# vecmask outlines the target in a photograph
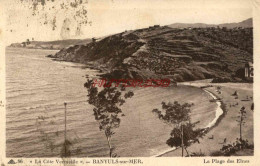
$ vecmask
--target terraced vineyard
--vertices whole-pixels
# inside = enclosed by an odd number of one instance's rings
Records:
[[[99,69],[106,73],[102,77],[123,78],[134,78],[138,79],[157,78],[169,78],[176,81],[188,81],[202,79],[215,78],[228,79],[231,81],[240,81],[240,79],[235,77],[235,72],[239,69],[243,67],[246,62],[253,61],[253,32],[252,28],[235,28],[231,29],[223,28],[172,28],[165,26],[161,27],[153,27],[131,31],[127,31],[107,37],[99,41],[90,43],[86,45],[79,45],[62,50],[53,56],[57,60],[61,60],[78,62],[86,64],[90,67]]]

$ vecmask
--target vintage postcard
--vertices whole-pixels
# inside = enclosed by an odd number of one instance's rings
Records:
[[[259,140],[259,101],[259,68],[260,0],[213,0],[209,1],[203,0],[0,0],[0,7],[0,162],[1,166],[11,165],[16,166],[89,165],[127,165],[163,166],[174,165],[178,166],[191,165],[228,165],[255,166],[260,165]]]

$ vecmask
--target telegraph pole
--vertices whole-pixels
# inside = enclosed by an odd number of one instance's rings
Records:
[[[181,139],[182,143],[181,141],[182,151],[182,158],[184,155],[184,147],[183,134],[183,124],[181,124]]]
[[[64,154],[66,158],[67,156],[67,148],[66,150],[67,146],[67,141],[66,143],[67,138],[66,140],[67,135],[66,130],[67,130],[66,128],[66,124],[67,118],[66,117],[67,107],[66,109],[67,104],[68,103],[64,102],[65,110],[65,124],[64,137],[64,147],[65,153]]]

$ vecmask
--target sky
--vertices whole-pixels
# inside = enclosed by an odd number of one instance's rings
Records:
[[[87,17],[82,19],[88,22],[79,26],[79,21],[74,17],[77,9],[72,8],[68,10],[60,10],[60,0],[56,0],[50,5],[46,4],[43,9],[41,5],[39,5],[38,13],[34,16],[32,14],[34,10],[30,8],[29,0],[23,0],[23,3],[19,2],[22,0],[1,0],[1,5],[4,6],[6,19],[5,24],[6,44],[8,45],[15,42],[20,42],[34,38],[34,40],[43,41],[59,40],[73,38],[86,38],[99,37],[121,32],[127,30],[131,30],[148,27],[155,24],[166,25],[174,23],[200,23],[217,24],[224,23],[239,22],[252,17],[252,1],[248,0],[195,0],[197,1],[191,0],[89,0],[84,6],[87,11]],[[63,2],[69,3],[75,0],[63,0]],[[53,28],[53,21],[55,17],[55,28]],[[46,24],[42,23],[47,20]],[[79,6],[80,10],[83,6]],[[54,5],[55,9],[52,8]]]

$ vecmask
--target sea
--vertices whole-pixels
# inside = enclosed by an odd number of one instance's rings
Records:
[[[27,49],[21,48],[6,48],[6,100],[7,104],[6,111],[6,157],[60,157],[64,141],[65,117],[65,108],[64,103],[67,102],[67,138],[70,142],[69,150],[71,157],[109,157],[109,151],[106,138],[103,131],[100,131],[98,123],[94,120],[93,107],[87,103],[87,91],[84,87],[84,84],[87,80],[86,75],[90,78],[98,77],[99,72],[95,70],[87,68],[82,64],[76,63],[55,61],[45,55],[56,54],[57,50]],[[115,147],[114,152],[121,157],[148,157],[156,155],[172,148],[166,144],[173,126],[162,121],[151,111],[156,108],[161,109],[161,102],[168,102],[193,103],[191,114],[191,121],[195,122],[199,121],[197,127],[205,127],[215,118],[216,112],[217,104],[208,100],[213,99],[209,94],[198,88],[187,86],[173,86],[162,88],[154,88],[150,87],[128,89],[134,91],[134,96],[130,99],[122,106],[122,110],[125,116],[121,116],[121,123],[112,138],[112,145]]]

